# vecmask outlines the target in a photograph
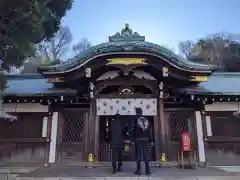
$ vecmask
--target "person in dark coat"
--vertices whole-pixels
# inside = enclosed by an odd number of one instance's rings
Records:
[[[136,108],[136,117],[135,122],[133,128],[133,136],[135,144],[136,156],[136,161],[137,169],[135,173],[137,175],[141,175],[141,164],[142,156],[145,163],[145,173],[146,175],[150,175],[150,166],[149,168],[150,155],[148,150],[149,144],[150,142],[152,145],[152,133],[149,120],[146,118],[142,116],[142,109],[140,108]]]
[[[116,114],[115,119],[114,117],[111,123],[111,140],[112,158],[112,165],[113,171],[112,173],[120,172],[121,171],[122,161],[122,153],[124,144],[123,133],[123,126],[121,121],[120,116],[119,114]]]

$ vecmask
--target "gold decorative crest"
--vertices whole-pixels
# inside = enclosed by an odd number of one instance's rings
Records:
[[[191,76],[191,77],[190,81],[201,82],[207,82],[208,80],[208,76]]]
[[[147,64],[145,61],[147,60],[144,58],[113,58],[111,59],[107,59],[109,62],[108,61],[107,65],[136,65],[140,64],[139,65],[143,64]]]

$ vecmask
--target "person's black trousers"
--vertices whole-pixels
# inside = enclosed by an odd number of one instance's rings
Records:
[[[121,171],[122,161],[122,152],[123,148],[121,147],[115,146],[117,147],[112,147],[112,163],[113,171]],[[118,167],[117,165],[118,163]]]
[[[150,172],[149,164],[150,158],[149,151],[148,149],[149,145],[149,141],[147,140],[136,140],[136,144],[135,148],[136,152],[136,157],[137,169],[137,173],[140,173],[141,171],[141,161],[143,160],[145,163],[145,171],[148,175]]]

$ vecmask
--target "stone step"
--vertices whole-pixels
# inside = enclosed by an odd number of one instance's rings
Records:
[[[240,179],[239,175],[238,177],[234,176],[225,176],[227,177],[219,176],[205,176],[187,177],[182,178],[176,177],[170,177],[172,176],[166,177],[149,177],[145,176],[133,177],[128,176],[130,177],[48,177],[41,178],[29,177],[23,178],[25,177],[16,178],[16,180],[238,180]]]

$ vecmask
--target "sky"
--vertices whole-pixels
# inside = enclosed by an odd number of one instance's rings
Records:
[[[233,33],[240,33],[240,0],[137,0],[75,0],[72,8],[62,20],[62,25],[70,26],[69,27],[73,35],[73,44],[80,40],[82,38],[88,38],[91,43],[95,45],[107,41],[109,36],[121,31],[126,23],[129,23],[130,28],[135,32],[137,32],[146,37],[146,40],[150,42],[166,46],[177,52],[177,45],[180,41],[193,40],[212,34],[223,31]]]

